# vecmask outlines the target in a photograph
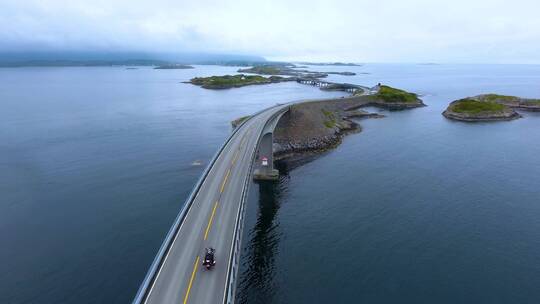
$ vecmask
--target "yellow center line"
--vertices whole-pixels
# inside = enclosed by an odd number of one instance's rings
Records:
[[[209,220],[205,233],[204,238],[204,240],[206,240],[210,229],[212,225],[215,212],[218,205],[218,201],[216,201],[213,208],[210,219]]]
[[[197,267],[201,257],[197,256],[191,276],[186,293],[184,299],[183,304],[186,304],[188,300],[193,282],[195,278],[197,271]],[[208,234],[212,225],[214,216],[218,205],[219,201],[215,201],[213,208],[204,236],[204,240],[207,240]],[[232,163],[233,166],[236,161],[239,154],[240,148],[244,143],[247,136],[252,132],[250,131],[242,138],[239,149],[235,153]],[[231,171],[231,168],[229,168],[222,183],[220,191],[222,193],[224,190],[227,181]]]
[[[200,257],[198,255],[195,264],[193,270],[189,283],[184,299],[183,304],[186,304],[189,296],[192,285],[193,282],[197,271],[197,265],[198,267]]]
[[[221,186],[220,193],[222,193],[224,189],[226,183],[231,170],[229,169],[231,168],[229,168],[225,177]]]
[[[232,165],[234,165],[237,159],[239,150],[236,150],[234,158],[233,157]]]

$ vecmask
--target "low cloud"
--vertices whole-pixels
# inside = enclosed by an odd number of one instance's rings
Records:
[[[156,0],[152,1],[62,1],[56,0],[44,1],[30,0],[24,1],[4,0],[0,12],[0,49],[7,51],[52,51],[56,50],[174,52],[190,52],[255,54],[275,59],[324,61],[331,60],[366,62],[482,62],[505,63],[540,63],[540,19],[536,17],[540,7],[538,0],[515,0],[510,4],[503,0],[452,1],[414,0],[348,1],[277,0],[271,1],[215,1],[211,0],[189,1]]]

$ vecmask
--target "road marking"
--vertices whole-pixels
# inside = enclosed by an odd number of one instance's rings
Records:
[[[226,183],[231,170],[229,169],[231,168],[229,168],[225,177],[221,186],[220,193],[222,193],[224,189]]]
[[[197,265],[198,267],[200,257],[198,255],[195,264],[193,270],[189,283],[184,299],[183,304],[185,304],[187,303],[190,292],[197,270]]]
[[[216,201],[213,208],[210,219],[209,220],[205,233],[204,238],[205,241],[207,239],[208,233],[212,225],[215,212],[218,205],[218,201]]]
[[[184,219],[180,224],[180,225],[175,234],[171,245],[169,250],[167,250],[164,258],[154,279],[152,283],[145,299],[143,303],[148,303],[150,296],[152,293],[157,281],[158,281],[163,270],[168,261],[168,258],[173,250],[171,249],[175,247],[176,240],[178,240],[179,236],[184,229],[183,228],[186,222]],[[246,124],[245,128],[248,129],[246,134],[242,137],[241,142],[240,151],[243,144],[247,141],[249,141],[248,138],[253,132],[253,130],[249,128],[253,126]],[[189,217],[195,207],[195,203],[199,197],[201,190],[198,190],[193,199],[194,204],[188,208],[187,213],[185,216],[185,219]],[[191,279],[189,284],[190,288],[194,279],[197,265],[200,258],[201,257],[197,257],[197,261],[195,264]],[[231,244],[230,256],[231,256],[234,248],[234,238]],[[210,173],[215,170],[217,161],[210,169]],[[201,186],[201,189],[207,185],[207,180],[206,178]],[[186,303],[189,292],[189,289],[183,302]],[[223,297],[226,298],[227,289],[224,289],[224,293]],[[226,146],[232,145],[232,138]],[[227,278],[231,269],[227,268]],[[248,146],[244,153],[248,152],[250,150]],[[252,153],[256,152],[255,146]],[[222,157],[223,153],[218,156]],[[249,121],[250,125],[252,121]]]
[[[239,150],[236,150],[235,155],[232,162],[232,165],[234,165],[237,159],[239,152],[238,154]]]

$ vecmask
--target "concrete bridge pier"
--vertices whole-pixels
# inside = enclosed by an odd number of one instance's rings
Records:
[[[254,179],[262,181],[275,181],[279,179],[279,171],[274,168],[273,147],[273,132],[266,132],[261,138],[255,160]]]

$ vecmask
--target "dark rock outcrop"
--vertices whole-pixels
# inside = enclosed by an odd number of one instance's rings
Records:
[[[357,109],[367,106],[373,106],[387,108],[382,102],[378,101],[371,96],[364,95],[335,99],[312,101],[292,105],[289,112],[283,115],[276,127],[274,135],[274,152],[276,160],[298,159],[328,150],[340,144],[344,136],[361,131],[361,126],[352,118],[379,118],[384,116],[377,113],[371,113]],[[391,108],[395,110],[410,109],[404,106]]]

